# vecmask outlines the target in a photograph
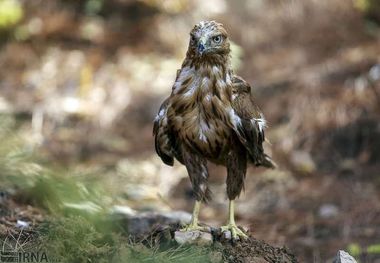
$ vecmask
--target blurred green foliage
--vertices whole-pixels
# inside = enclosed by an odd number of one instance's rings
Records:
[[[358,259],[363,253],[363,252],[370,255],[379,254],[380,254],[380,244],[376,244],[370,245],[365,248],[362,248],[359,244],[355,243],[352,243],[348,245],[347,249],[350,254],[354,257]]]
[[[182,246],[162,250],[158,247],[149,248],[141,243],[135,243],[119,234],[108,231],[101,227],[94,227],[86,218],[79,216],[71,216],[58,219],[42,227],[42,245],[49,254],[60,262],[137,262],[145,262],[170,263],[179,262],[188,263],[192,262],[196,263],[211,262],[212,255],[210,249],[206,248],[198,248]]]
[[[368,30],[370,34],[374,34],[376,35],[378,34],[377,29],[380,24],[380,1],[378,0],[355,0],[354,3],[356,8],[361,11],[364,15],[368,23],[367,24],[367,30]]]
[[[11,189],[15,187],[23,189],[32,187],[34,181],[37,175],[41,174],[43,169],[40,165],[34,162],[33,149],[24,143],[24,141],[14,131],[16,128],[16,123],[14,119],[8,115],[0,115],[0,139],[1,143],[0,152],[0,179],[2,183],[1,186],[7,189]]]
[[[43,226],[47,228],[41,230],[42,234],[42,244],[52,257],[57,258],[61,262],[109,262],[105,260],[111,257],[115,240],[110,236],[106,235],[97,229],[86,219],[80,216],[72,216],[64,218],[58,218],[47,225]]]
[[[165,250],[161,250],[157,247],[152,249],[150,249],[140,244],[136,244],[134,245],[122,250],[127,257],[123,256],[119,258],[117,258],[116,262],[136,262],[167,263],[177,263],[175,262],[184,263],[199,263],[218,262],[222,262],[219,260],[213,260],[214,258],[218,259],[210,249],[211,248],[203,247],[185,246],[175,247]]]
[[[7,115],[0,115],[0,169],[0,182],[3,190],[17,192],[20,198],[24,198],[28,202],[45,209],[48,213],[45,223],[37,226],[40,244],[48,253],[51,257],[61,262],[157,262],[161,263],[168,262],[210,262],[210,248],[198,248],[175,246],[164,249],[157,247],[149,248],[141,243],[132,242],[128,237],[127,233],[119,231],[113,223],[109,207],[113,197],[111,191],[106,191],[101,178],[92,173],[72,171],[65,171],[60,168],[50,167],[37,157],[30,146],[19,136],[17,125],[13,118]]]
[[[367,253],[372,254],[380,254],[380,244],[373,244],[375,245],[371,245],[367,247]]]
[[[89,173],[70,170],[63,170],[57,167],[53,168],[48,167],[35,155],[33,146],[26,143],[16,131],[17,130],[16,123],[13,118],[7,115],[0,115],[0,140],[2,143],[0,147],[0,179],[2,188],[13,191],[17,191],[22,194],[22,198],[45,209],[54,214],[67,214],[73,211],[96,212],[101,212],[110,198],[105,198],[106,191],[102,186],[95,172]]]
[[[361,248],[358,244],[354,243],[348,245],[347,249],[349,253],[350,254],[355,257],[358,257],[361,253]]]
[[[354,2],[356,7],[360,10],[366,12],[380,12],[380,1],[376,0],[355,0]]]
[[[104,0],[87,0],[84,8],[86,13],[89,14],[95,14],[99,13],[102,9],[104,5]]]
[[[102,211],[105,206],[105,191],[96,180],[92,180],[84,174],[75,175],[75,172],[67,172],[47,171],[43,174],[38,176],[31,187],[27,190],[25,194],[28,195],[31,201],[54,213],[70,213],[70,211],[83,211],[90,214]]]
[[[242,58],[244,54],[244,52],[242,48],[238,45],[235,42],[231,41],[231,55],[232,59],[231,64],[232,62],[232,68],[236,71],[238,71],[240,68],[242,64]]]
[[[0,0],[0,29],[6,29],[11,27],[18,23],[23,17],[23,9],[21,4],[16,0]]]

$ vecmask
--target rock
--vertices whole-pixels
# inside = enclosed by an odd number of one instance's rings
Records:
[[[23,229],[29,227],[30,225],[30,223],[22,220],[17,220],[16,227]]]
[[[176,231],[174,235],[174,237],[175,241],[181,245],[184,244],[190,244],[205,245],[209,245],[213,243],[213,238],[211,234],[211,233],[199,231],[185,231],[187,232],[180,231]]]
[[[184,224],[190,222],[191,216],[189,213],[187,217],[186,212],[181,212],[185,214],[179,213],[175,215],[168,213],[150,212],[146,212],[136,215],[137,216],[132,216],[127,219],[127,229],[130,234],[134,235],[143,233],[148,232],[156,226],[159,225]],[[183,219],[188,217],[188,221]]]
[[[300,172],[307,173],[311,173],[315,171],[316,167],[315,163],[312,158],[309,152],[303,151],[294,151],[291,155],[291,162],[296,169]]]
[[[223,232],[222,235],[223,233],[223,238],[227,240],[231,240],[232,237],[231,232],[231,231],[228,230],[228,231]]]
[[[357,263],[357,261],[348,253],[342,250],[339,250],[333,262],[334,263]]]
[[[154,211],[138,213],[132,209],[127,206],[126,207],[120,206],[115,206],[110,210],[111,216],[111,220],[115,221],[125,229],[132,235],[142,235],[148,233],[153,229],[158,226],[173,225],[179,225],[189,223],[191,219],[191,214],[183,211],[178,211],[156,212]]]
[[[371,79],[371,80],[375,81],[380,80],[380,64],[377,64],[375,65],[371,68],[369,72],[369,76]]]
[[[339,208],[336,205],[332,204],[323,204],[319,209],[318,213],[319,217],[327,219],[328,218],[332,218],[337,216],[339,212]]]
[[[221,240],[226,242],[230,242],[229,241],[233,242],[241,240],[241,238],[239,236],[234,239],[232,238],[232,234],[230,230],[224,231],[222,232],[221,228],[219,228],[216,232],[215,230],[212,232],[216,234],[214,235],[219,235]],[[249,233],[249,229],[248,228],[239,226],[240,230],[242,230],[245,234]]]

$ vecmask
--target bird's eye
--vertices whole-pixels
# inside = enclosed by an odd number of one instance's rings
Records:
[[[191,34],[190,37],[191,42],[194,42],[195,40],[195,36]]]
[[[218,36],[214,36],[212,39],[214,42],[218,44],[221,43],[222,39],[222,38],[219,34]]]

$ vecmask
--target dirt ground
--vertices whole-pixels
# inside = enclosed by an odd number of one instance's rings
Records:
[[[242,263],[246,262],[259,263],[263,263],[267,262],[274,263],[278,262],[289,263],[294,263],[298,262],[294,254],[292,254],[286,247],[279,248],[273,247],[262,240],[258,240],[253,237],[249,237],[248,239],[239,241],[239,240],[234,241],[225,238],[220,231],[216,230],[212,231],[213,243],[210,247],[210,262],[231,262]],[[151,245],[153,240],[166,249],[170,246],[179,246],[174,240],[174,233],[180,228],[175,225],[170,225],[172,226],[161,227],[149,234],[144,236],[144,241]],[[191,246],[197,246],[196,244]]]

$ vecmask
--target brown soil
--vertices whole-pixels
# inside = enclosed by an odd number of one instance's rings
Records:
[[[229,262],[246,262],[263,263],[268,262],[272,263],[279,262],[289,263],[298,262],[296,258],[288,249],[284,247],[282,248],[274,247],[268,244],[261,240],[258,240],[252,237],[248,239],[243,241],[239,241],[232,245],[230,242],[225,242],[218,246],[223,255],[223,259]]]
[[[251,237],[246,240],[231,241],[224,238],[220,231],[212,230],[212,233],[214,242],[211,247],[210,260],[212,262],[220,262],[243,263],[247,262],[254,263],[274,263],[278,262],[287,263],[293,263],[298,262],[294,254],[285,247],[275,247],[261,240]],[[166,249],[170,246],[179,246],[174,240],[174,234],[179,228],[178,224],[166,227],[160,227],[141,239],[136,239],[148,246],[154,246],[158,245]]]

